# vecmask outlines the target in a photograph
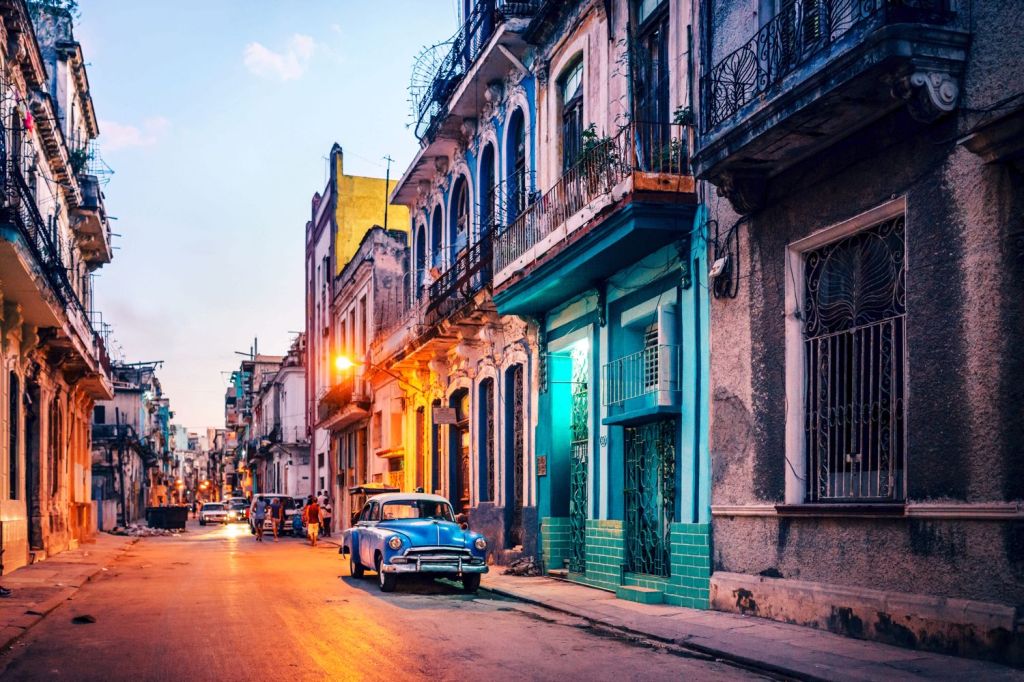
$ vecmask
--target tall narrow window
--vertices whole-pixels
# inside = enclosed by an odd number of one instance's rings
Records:
[[[510,118],[508,138],[508,146],[507,189],[508,199],[506,207],[507,220],[510,225],[525,209],[529,190],[527,184],[526,161],[527,154],[524,112],[518,108]]]
[[[563,173],[575,165],[579,159],[582,149],[583,119],[583,60],[579,59],[567,68],[559,80],[562,102],[562,153]]]
[[[803,339],[805,358],[805,443],[809,501],[900,500],[903,496],[906,439],[905,428],[906,354],[905,237],[904,217],[900,216],[804,254],[804,320]]]
[[[636,111],[637,119],[644,123],[669,123],[669,60],[668,56],[669,4],[666,0],[638,0],[636,8],[638,29],[636,57],[634,61],[634,76]]]
[[[450,247],[449,262],[454,263],[458,255],[468,244],[468,238],[471,219],[470,203],[468,182],[464,176],[460,176],[455,182],[452,212],[455,218],[450,225]]]
[[[480,169],[480,194],[482,198],[480,211],[481,215],[480,226],[481,235],[488,233],[494,226],[496,215],[496,197],[494,148],[491,144],[487,144],[482,151]]]
[[[414,298],[418,299],[423,293],[425,278],[426,265],[427,261],[426,256],[426,231],[424,225],[420,224],[417,228],[416,234],[415,247],[416,251],[415,258],[416,265]]]
[[[20,383],[17,375],[11,371],[9,378],[9,416],[8,420],[9,434],[9,460],[8,465],[9,499],[19,499],[19,460],[20,438]]]
[[[441,206],[439,205],[435,207],[432,218],[431,233],[431,251],[432,255],[431,262],[431,266],[439,269],[442,265],[443,254],[442,250],[443,230],[443,218]]]

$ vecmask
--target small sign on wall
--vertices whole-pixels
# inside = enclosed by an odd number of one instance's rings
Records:
[[[536,458],[537,472],[537,476],[546,476],[547,472],[547,460],[546,456],[539,456]]]
[[[445,424],[452,425],[457,423],[456,409],[451,407],[441,407],[439,406],[432,409],[433,421],[434,424]]]

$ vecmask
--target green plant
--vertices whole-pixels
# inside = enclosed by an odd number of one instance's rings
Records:
[[[89,156],[88,151],[84,148],[80,148],[74,149],[69,153],[69,161],[73,171],[76,175],[81,173],[84,171],[89,160]]]
[[[687,105],[688,106],[680,106],[676,108],[673,114],[673,123],[681,125],[693,125],[695,120],[693,111],[691,107]]]

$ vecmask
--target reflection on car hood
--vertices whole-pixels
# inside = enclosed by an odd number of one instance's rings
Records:
[[[377,528],[392,530],[407,537],[413,546],[445,546],[466,547],[466,533],[457,523],[428,519],[401,519],[403,520],[382,521]]]

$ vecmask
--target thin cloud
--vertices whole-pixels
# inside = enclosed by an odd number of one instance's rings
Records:
[[[99,124],[104,149],[110,151],[127,148],[154,146],[164,137],[170,127],[170,120],[159,116],[146,119],[140,126],[101,120]]]
[[[312,37],[300,34],[295,34],[290,37],[287,48],[280,52],[276,52],[257,42],[252,42],[245,47],[243,54],[243,60],[246,67],[253,74],[262,77],[275,78],[282,81],[296,80],[304,74],[316,49],[316,43]]]

